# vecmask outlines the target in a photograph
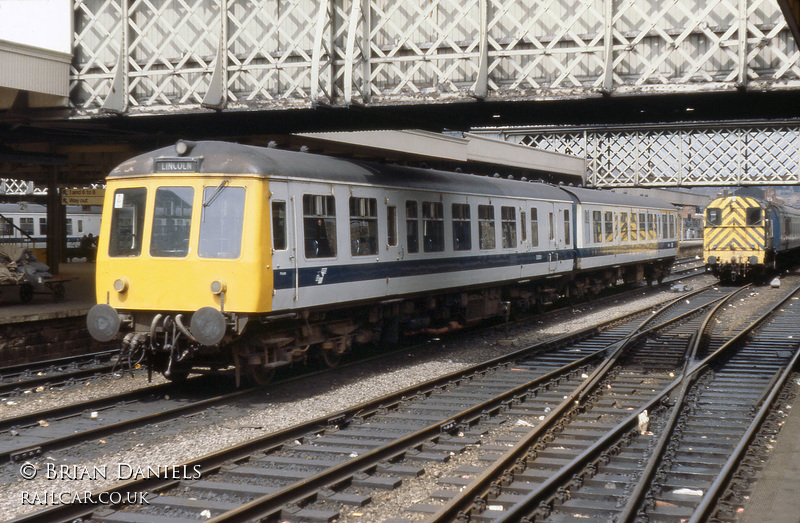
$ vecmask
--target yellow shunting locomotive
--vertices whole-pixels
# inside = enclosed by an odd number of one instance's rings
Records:
[[[707,268],[719,277],[721,281],[730,282],[743,278],[753,278],[760,277],[794,262],[793,258],[800,249],[800,210],[746,196],[735,195],[718,198],[709,203],[705,211],[704,236],[704,258]]]

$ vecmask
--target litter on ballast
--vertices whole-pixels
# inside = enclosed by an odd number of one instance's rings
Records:
[[[639,432],[644,435],[648,431],[650,418],[649,417],[647,410],[643,410],[638,416],[638,428]]]
[[[677,489],[671,492],[674,494],[681,495],[703,496],[704,493],[703,490],[686,488]]]

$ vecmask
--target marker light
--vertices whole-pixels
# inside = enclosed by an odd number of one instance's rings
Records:
[[[211,292],[216,295],[218,295],[226,291],[226,284],[220,280],[216,280],[211,283]]]
[[[116,280],[115,281],[113,285],[113,286],[116,292],[121,293],[122,293],[128,290],[129,283],[127,279],[125,278],[120,278]]]

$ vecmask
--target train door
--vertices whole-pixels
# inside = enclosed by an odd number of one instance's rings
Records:
[[[379,231],[379,237],[384,239],[384,254],[381,255],[381,260],[386,261],[398,261],[403,258],[404,252],[399,241],[400,228],[399,223],[402,200],[398,198],[394,194],[390,194],[388,198],[384,199],[385,210],[384,231]]]
[[[555,205],[551,204],[546,204],[545,207],[546,216],[545,227],[545,232],[549,248],[548,267],[548,272],[552,273],[556,271],[558,267],[559,257],[559,251],[561,248],[561,244],[556,223],[556,212]]]
[[[270,195],[269,206],[272,242],[271,248],[276,288],[292,288],[294,301],[298,299],[298,257],[296,236],[297,232],[296,225],[299,221],[298,214],[298,206],[303,202],[296,202],[290,190],[289,183],[275,182],[269,185]]]

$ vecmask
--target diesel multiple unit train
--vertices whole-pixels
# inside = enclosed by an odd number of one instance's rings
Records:
[[[707,268],[724,282],[731,282],[741,278],[758,278],[778,269],[790,262],[792,257],[800,251],[800,210],[745,196],[727,196],[710,201],[705,211],[704,238],[704,259]]]
[[[237,381],[243,376],[259,384],[268,381],[275,368],[314,356],[333,366],[350,346],[395,341],[404,334],[455,329],[487,318],[552,302],[560,297],[579,298],[620,283],[659,280],[668,273],[678,251],[676,211],[661,201],[611,192],[372,163],[232,143],[180,141],[175,145],[133,158],[113,170],[108,177],[98,253],[96,285],[98,302],[86,319],[92,336],[104,342],[121,335],[124,349],[145,356],[149,368],[175,380],[191,372],[235,366]]]

